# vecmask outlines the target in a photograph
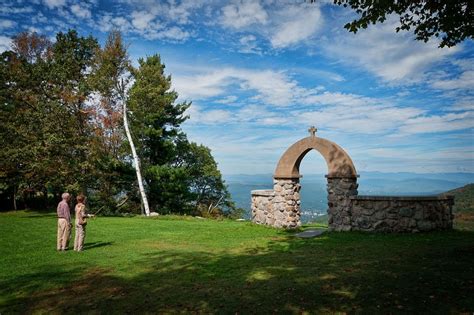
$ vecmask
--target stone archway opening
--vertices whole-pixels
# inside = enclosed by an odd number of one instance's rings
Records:
[[[301,221],[303,225],[309,223],[327,223],[327,216],[328,212],[327,201],[327,180],[325,176],[327,173],[327,165],[323,157],[315,150],[309,151],[301,162],[300,167],[300,173],[302,176],[300,179],[301,190],[300,188],[300,198],[301,202],[300,206],[301,216]]]

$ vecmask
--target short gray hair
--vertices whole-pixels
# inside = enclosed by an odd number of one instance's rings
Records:
[[[61,197],[62,197],[63,200],[69,198],[70,196],[70,194],[66,192],[64,193],[63,193]]]

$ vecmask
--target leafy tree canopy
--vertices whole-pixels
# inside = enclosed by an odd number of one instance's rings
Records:
[[[467,39],[472,39],[474,35],[474,28],[473,24],[474,18],[473,1],[467,0],[450,0],[446,1],[436,0],[428,0],[416,1],[400,0],[396,1],[386,0],[334,0],[334,3],[345,7],[349,7],[359,14],[359,18],[347,23],[344,27],[351,32],[355,33],[362,28],[366,29],[370,24],[383,23],[391,13],[399,16],[400,25],[396,27],[396,31],[404,30],[408,31],[412,29],[417,39],[426,42],[434,37],[441,38],[440,47],[451,47]],[[316,0],[312,0],[309,2],[316,2]]]
[[[102,48],[94,37],[81,37],[74,29],[65,33],[58,33],[54,44],[43,36],[33,33],[21,33],[13,39],[12,50],[4,52],[0,57],[0,184],[0,203],[16,206],[16,201],[21,201],[23,206],[38,207],[45,206],[37,203],[37,198],[57,200],[61,192],[66,190],[73,193],[84,192],[96,208],[106,208],[104,212],[139,211],[139,202],[136,179],[133,174],[131,153],[124,134],[122,104],[128,105],[131,130],[145,175],[145,185],[153,211],[198,214],[212,216],[237,213],[215,161],[207,147],[189,142],[180,125],[188,118],[185,113],[191,104],[187,102],[177,103],[178,94],[171,88],[171,77],[166,75],[159,54],[139,60],[137,68],[132,67],[119,31],[112,31]]]

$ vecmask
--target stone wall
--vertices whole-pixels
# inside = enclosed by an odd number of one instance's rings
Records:
[[[253,190],[251,193],[251,210],[252,220],[254,223],[273,226],[274,224],[273,206],[274,190]]]
[[[452,207],[455,202],[452,196],[405,197],[379,196],[357,196],[357,177],[328,177],[327,189],[328,193],[328,221],[329,229],[333,231],[348,231],[352,230],[363,231],[390,232],[414,232],[451,229],[453,222]],[[274,179],[274,190],[252,190],[252,222],[280,228],[296,228],[301,225],[300,216],[300,193],[301,186],[298,179]]]
[[[453,222],[452,207],[454,203],[453,197],[447,196],[413,197],[354,196],[350,196],[351,208],[351,230],[368,231],[393,232],[412,232],[451,229]]]
[[[273,226],[279,228],[295,228],[301,226],[300,215],[300,197],[299,192],[301,187],[299,183],[299,179],[274,179],[274,190],[255,190],[251,192],[252,196],[252,221],[259,224],[263,224]]]
[[[357,177],[331,177],[327,176],[328,208],[328,225],[330,230],[341,231],[348,231],[352,229],[351,210],[351,201],[350,197],[358,194],[357,187],[358,189]]]

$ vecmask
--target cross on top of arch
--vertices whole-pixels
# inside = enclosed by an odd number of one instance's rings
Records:
[[[316,129],[315,126],[311,126],[308,130],[308,131],[310,134],[310,136],[314,137],[317,135],[315,135],[317,131],[317,127]]]

